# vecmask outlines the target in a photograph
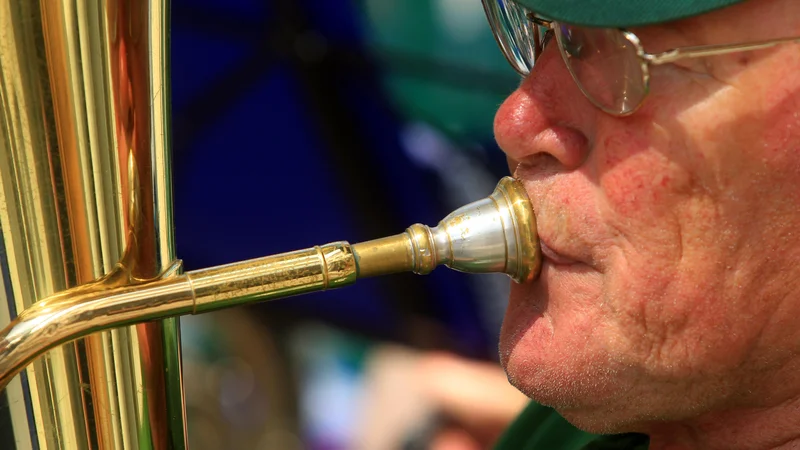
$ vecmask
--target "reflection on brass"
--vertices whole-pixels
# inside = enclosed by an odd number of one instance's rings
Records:
[[[505,272],[518,282],[530,281],[538,273],[539,258],[533,214],[521,185],[505,178],[490,197],[457,210],[433,228],[415,224],[399,235],[353,245],[341,242],[184,274],[175,254],[172,230],[167,29],[169,0],[0,0],[0,329],[0,448],[77,449],[90,448],[170,449],[187,447],[178,322],[174,317],[352,284],[358,278],[408,271],[424,274],[441,264],[467,272]]]
[[[97,286],[88,282],[103,278],[108,285],[151,279],[165,272],[175,259],[171,220],[168,114],[169,97],[167,40],[168,6],[164,0],[0,0],[0,237],[0,326],[5,326],[43,299],[71,288]],[[160,448],[185,448],[185,431],[177,320],[171,319],[101,332],[52,349],[31,364],[0,393],[0,449]]]

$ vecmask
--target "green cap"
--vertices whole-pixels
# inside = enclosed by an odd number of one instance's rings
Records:
[[[576,25],[616,28],[640,26],[666,22],[694,16],[738,3],[745,0],[515,0],[520,4],[530,9],[542,17]]]

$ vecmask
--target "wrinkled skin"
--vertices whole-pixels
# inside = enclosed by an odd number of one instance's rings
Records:
[[[652,68],[651,93],[640,110],[628,118],[613,117],[598,110],[582,95],[568,73],[555,45],[548,46],[533,71],[497,111],[495,137],[508,158],[512,172],[524,182],[535,208],[540,236],[549,254],[538,282],[513,286],[500,343],[501,360],[513,385],[531,397],[554,408],[579,427],[596,432],[642,431],[651,434],[651,448],[790,448],[800,434],[800,211],[800,44],[788,44],[770,49],[686,61]],[[633,30],[649,53],[690,45],[723,44],[800,35],[800,2],[793,0],[756,0],[687,20]]]

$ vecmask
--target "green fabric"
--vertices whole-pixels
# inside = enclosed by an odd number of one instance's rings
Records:
[[[543,17],[576,25],[603,27],[632,27],[666,22],[693,16],[742,2],[744,0],[515,0]]]
[[[647,450],[649,441],[647,435],[635,434],[629,434],[602,436],[584,432],[574,427],[556,412],[552,409],[532,402],[520,415],[503,435],[495,446],[495,450],[636,450]]]

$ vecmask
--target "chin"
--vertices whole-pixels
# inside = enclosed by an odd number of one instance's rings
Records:
[[[617,401],[627,397],[617,389],[621,386],[616,383],[606,370],[604,374],[593,373],[589,370],[583,370],[566,361],[560,364],[550,364],[543,358],[530,358],[511,350],[510,352],[504,351],[504,344],[501,340],[501,359],[510,383],[521,392],[538,403],[552,408],[575,427],[587,432],[599,434],[609,434],[638,431],[633,415],[635,414],[627,401]],[[517,346],[525,346],[524,339]]]
[[[627,417],[628,412],[624,410],[608,412],[576,411],[577,410],[560,410],[556,409],[560,415],[574,426],[579,429],[586,432],[596,434],[602,434],[641,433],[646,433],[650,428],[650,424],[633,420]]]
[[[537,283],[525,285],[513,285],[500,337],[500,360],[512,385],[537,402],[552,407],[579,428],[593,432],[609,432],[624,431],[629,423],[630,403],[624,400],[630,387],[626,385],[626,370],[610,354],[595,312],[561,301],[557,290],[549,289],[547,273]]]

